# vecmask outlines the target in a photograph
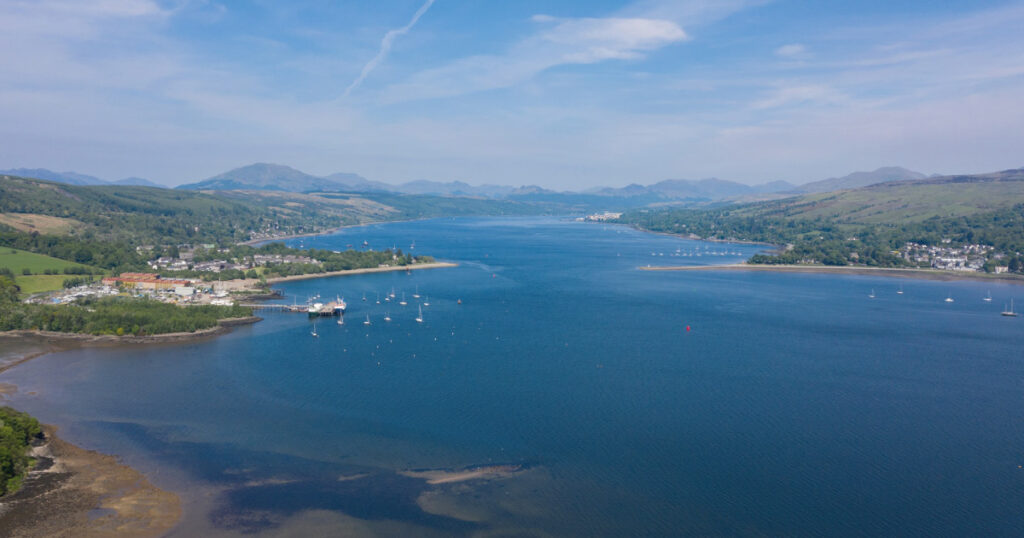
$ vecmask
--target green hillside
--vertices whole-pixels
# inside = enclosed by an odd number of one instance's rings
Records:
[[[927,245],[948,245],[952,247],[973,244],[992,246],[1001,256],[999,265],[1009,265],[1012,272],[1024,267],[1024,173],[1023,169],[973,176],[953,176],[923,180],[894,182],[834,193],[799,196],[781,200],[704,209],[642,209],[625,213],[619,221],[649,230],[713,239],[755,241],[787,246],[785,252],[775,256],[755,256],[752,261],[762,263],[821,263],[837,265],[856,264],[876,266],[899,266],[909,263],[897,252],[909,242]],[[985,266],[990,268],[997,262],[993,259]]]
[[[76,186],[13,176],[0,176],[0,214],[32,214],[71,219],[83,223],[82,228],[73,232],[78,236],[90,235],[102,238],[125,239],[140,243],[160,241],[210,241],[245,238],[248,231],[271,225],[298,226],[287,217],[253,204],[219,198],[204,193],[138,186]]]
[[[71,274],[71,271],[81,271],[90,272],[99,270],[80,264],[52,257],[21,250],[9,248],[0,248],[0,268],[8,268],[15,276],[25,274],[26,269],[30,274],[38,275],[50,272],[57,272],[61,274]],[[66,273],[65,270],[71,270]]]
[[[824,218],[837,223],[888,224],[919,222],[934,218],[960,217],[1008,208],[1024,202],[1024,168],[990,174],[966,176],[952,176],[922,180],[889,182],[858,189],[808,195],[765,203],[748,205],[735,211],[737,215],[763,216],[777,215],[789,218],[807,219]]]
[[[321,193],[298,193],[275,191],[195,191],[136,186],[78,186],[13,176],[0,176],[0,248],[13,248],[109,270],[144,269],[146,260],[183,244],[212,244],[227,246],[254,238],[260,239],[329,230],[344,225],[445,216],[537,214],[544,211],[535,205],[510,201],[422,195]],[[154,250],[138,251],[138,246],[152,246]],[[44,288],[56,285],[48,281],[38,283]]]

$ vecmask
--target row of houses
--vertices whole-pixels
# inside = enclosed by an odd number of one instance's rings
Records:
[[[971,244],[957,247],[937,246],[908,242],[904,246],[900,253],[905,260],[920,265],[926,264],[932,268],[942,270],[975,272],[984,270],[986,263],[990,260],[998,260],[1004,258],[1004,255],[995,251],[994,247],[977,244]],[[995,269],[997,273],[1006,271],[1008,267],[996,265]]]
[[[150,267],[156,270],[191,270],[203,272],[213,272],[217,273],[227,270],[248,270],[256,267],[274,264],[318,264],[317,260],[307,256],[272,254],[258,254],[239,260],[228,260],[222,259],[194,262],[191,256],[177,258],[161,257],[149,262]]]

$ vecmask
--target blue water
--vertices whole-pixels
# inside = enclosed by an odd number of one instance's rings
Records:
[[[668,536],[694,534],[765,535],[1020,535],[1024,530],[1024,321],[998,315],[1011,296],[1024,306],[1024,288],[1005,284],[766,272],[650,272],[637,266],[736,262],[762,247],[703,243],[608,226],[555,219],[454,219],[367,226],[291,244],[342,249],[348,244],[403,248],[457,262],[460,267],[300,281],[281,285],[288,303],[314,294],[343,295],[350,304],[345,326],[321,319],[316,339],[305,316],[281,313],[218,338],[176,346],[84,349],[49,355],[9,370],[0,380],[19,385],[12,404],[60,426],[65,437],[89,448],[115,453],[187,500],[186,520],[177,535],[256,532],[328,533],[359,529],[384,535]],[[457,469],[495,463],[523,464],[524,470],[504,478],[436,485],[398,473],[411,469]],[[415,290],[431,301],[417,324]],[[392,287],[410,306],[382,300]],[[980,300],[991,289],[993,303]]]

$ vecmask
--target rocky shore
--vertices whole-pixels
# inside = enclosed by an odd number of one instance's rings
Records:
[[[120,463],[114,457],[83,449],[58,438],[54,426],[44,426],[45,443],[33,448],[33,454],[38,463],[26,478],[21,489],[9,496],[0,498],[0,536],[15,538],[56,537],[152,537],[164,535],[177,524],[182,514],[181,502],[175,494],[156,488],[139,472]]]
[[[32,338],[41,339],[49,343],[106,344],[132,344],[177,342],[219,335],[230,331],[233,327],[255,323],[264,319],[257,316],[220,319],[217,326],[192,332],[184,332],[137,336],[131,335],[118,336],[114,335],[97,335],[35,330],[17,330],[0,332],[0,338]]]

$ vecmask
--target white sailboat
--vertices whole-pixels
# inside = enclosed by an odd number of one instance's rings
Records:
[[[403,306],[407,305],[404,292],[403,292],[401,301],[398,303]]]
[[[366,320],[362,323],[365,325],[370,325],[371,323],[369,315],[367,315]]]
[[[873,299],[876,297],[874,289],[872,289],[868,297]]]
[[[337,320],[337,324],[340,325],[344,325],[344,316],[342,316]]]
[[[1013,317],[1017,317],[1018,313],[1014,312],[1013,305],[1013,299],[1011,299],[1009,309],[1002,312],[1001,314],[1002,316]]]
[[[414,293],[412,296],[415,298],[419,298],[420,296],[418,292],[418,285],[416,285]]]
[[[386,313],[384,319],[385,322],[389,322],[391,321],[391,317],[390,317],[389,313]]]
[[[376,304],[380,304],[380,295],[378,291],[377,293]]]
[[[317,328],[316,330],[317,325],[315,321],[314,323],[314,326],[311,332],[311,336],[316,337],[318,337]]]
[[[422,306],[420,306],[419,309],[419,313],[417,318],[415,318],[415,321],[421,323],[423,322]]]
[[[991,292],[989,291],[988,290],[987,296],[983,298],[983,301],[987,302],[991,302],[992,300]]]
[[[950,293],[949,295],[944,301],[948,303],[950,303],[954,302],[954,300],[951,295]]]
[[[364,293],[362,297],[362,301],[367,301],[367,298],[365,292]]]
[[[901,295],[904,293],[902,285],[900,285],[900,286],[896,293],[899,295]]]
[[[424,303],[423,301],[423,306],[430,306],[429,300],[429,296],[428,295],[425,299]]]

